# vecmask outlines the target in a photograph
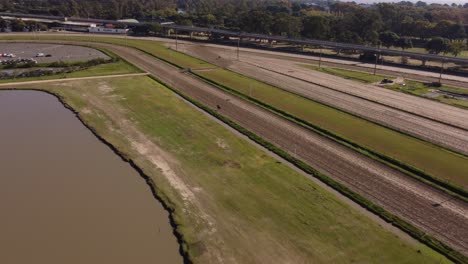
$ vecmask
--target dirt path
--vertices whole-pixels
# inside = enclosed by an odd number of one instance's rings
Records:
[[[110,75],[97,76],[87,77],[67,78],[57,79],[32,81],[18,82],[13,83],[19,85],[24,84],[32,84],[47,83],[62,82],[66,81],[83,80],[97,79],[108,78],[128,77],[135,76],[140,76],[147,75],[150,73],[133,73],[135,74],[130,74]],[[0,83],[0,86],[10,86],[13,84],[11,83]]]
[[[151,73],[180,91],[196,100],[228,117],[244,127],[302,159],[315,168],[347,186],[354,191],[382,206],[394,214],[402,218],[441,240],[463,253],[468,255],[468,207],[466,203],[381,164],[332,141],[315,134],[269,112],[222,91],[184,73],[175,68],[139,51],[123,47],[104,44],[98,46],[106,47],[142,69]],[[433,206],[440,203],[440,206]]]

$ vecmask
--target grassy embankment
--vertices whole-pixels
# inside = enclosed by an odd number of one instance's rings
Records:
[[[440,88],[436,88],[427,86],[422,82],[410,80],[405,80],[405,85],[399,84],[386,85],[382,87],[414,95],[448,104],[459,107],[468,108],[468,100],[455,99],[449,96],[441,95],[434,97],[423,96],[432,92],[430,91],[434,89],[464,94],[468,94],[468,89],[458,88],[448,86],[444,85]],[[315,70],[348,79],[359,81],[365,83],[373,83],[381,81],[383,78],[394,79],[394,77],[379,75],[375,75],[365,72],[361,72],[342,69],[334,68],[323,68],[325,67],[318,68],[317,66],[304,64],[298,64],[301,66],[308,69]]]
[[[185,243],[184,247],[191,259],[197,263],[220,263],[219,257],[226,263],[283,263],[287,262],[302,263],[437,263],[448,263],[445,258],[423,245],[413,245],[396,237],[299,173],[285,165],[277,162],[265,153],[200,112],[194,110],[166,88],[146,77],[134,77],[96,80],[67,81],[73,86],[62,83],[29,85],[23,88],[43,89],[56,94],[80,114],[81,119],[107,141],[117,148],[124,156],[132,160],[154,181],[157,192],[167,206],[173,210],[172,214]],[[195,197],[186,201],[162,173],[150,162],[153,157],[141,154],[137,149],[142,139],[126,132],[123,126],[129,124],[145,135],[148,140],[161,148],[164,156],[170,157],[172,167],[183,184],[193,191]]]
[[[382,156],[385,161],[393,163],[434,183],[455,191],[459,193],[464,193],[468,184],[468,178],[465,173],[468,169],[468,159],[462,156],[421,140],[403,134],[335,109],[244,76],[222,69],[198,72],[197,75],[240,94],[247,95],[252,91],[251,98],[292,117],[298,121],[314,127],[347,143],[363,149],[363,153],[372,152],[372,156]],[[97,38],[76,36],[44,36],[39,39],[61,41],[66,40],[75,41],[94,41],[135,47],[181,68],[191,68],[214,67],[214,65],[168,48],[152,41],[102,37]],[[28,39],[28,36],[5,36],[0,39]]]

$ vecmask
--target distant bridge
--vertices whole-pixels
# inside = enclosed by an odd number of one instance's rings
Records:
[[[447,62],[451,62],[463,65],[468,65],[468,59],[430,54],[412,52],[395,50],[362,45],[335,42],[329,41],[310,39],[298,39],[279,36],[274,36],[261,34],[249,33],[225,30],[212,28],[189,26],[184,26],[172,24],[162,24],[161,26],[166,29],[171,29],[179,31],[192,32],[201,32],[209,34],[218,34],[224,36],[242,38],[253,38],[271,41],[276,41],[302,45],[311,45],[337,49],[357,50],[381,55],[402,56],[424,60]],[[0,12],[0,16],[4,16],[21,18],[40,19],[45,19],[59,22],[68,21],[89,23],[112,24],[121,24],[133,26],[144,24],[145,23],[124,21],[86,18],[65,17],[16,13]]]
[[[339,49],[358,50],[378,54],[396,56],[405,56],[413,58],[417,58],[423,60],[441,61],[446,62],[451,62],[464,65],[468,65],[468,59],[430,54],[412,52],[395,50],[362,45],[343,43],[329,41],[310,39],[298,39],[279,36],[275,36],[260,34],[239,32],[217,29],[201,27],[184,26],[174,25],[164,25],[163,27],[180,31],[193,32],[201,32],[210,34],[214,33],[224,36],[243,38],[252,38],[296,44],[305,45],[311,45]]]

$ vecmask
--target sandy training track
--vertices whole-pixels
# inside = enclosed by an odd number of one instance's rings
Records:
[[[266,58],[273,58],[292,61],[298,63],[304,63],[318,65],[319,56],[315,55],[308,55],[289,53],[278,51],[273,51],[261,49],[247,48],[240,48],[240,56],[243,57],[260,56]],[[439,72],[433,72],[422,70],[402,68],[394,66],[389,66],[377,65],[377,74],[386,75],[426,82],[435,82],[439,81]],[[322,66],[338,68],[370,73],[374,73],[374,64],[364,63],[358,61],[336,58],[329,58],[323,57],[321,61]],[[188,46],[193,46],[202,47],[226,55],[222,57],[229,57],[232,59],[236,57],[236,47],[205,43],[195,43],[188,41],[179,41],[179,47]],[[464,88],[468,88],[468,78],[465,77],[447,74],[442,74],[442,82],[446,85]],[[170,40],[162,38],[151,38],[157,41],[169,43],[167,45],[173,46],[174,40]]]
[[[468,205],[464,202],[435,189],[334,142],[296,125],[280,117],[211,86],[183,72],[140,51],[123,47],[104,44],[96,44],[112,51],[144,70],[152,74],[181,92],[226,116],[251,131],[295,155],[323,173],[342,183],[351,189],[444,242],[466,255],[468,254]],[[441,206],[433,206],[441,202]]]
[[[468,115],[468,111],[432,101],[374,86],[361,84],[331,75],[302,68],[294,62],[257,56],[242,56],[240,61],[219,58],[224,53],[202,46],[189,45],[181,46],[181,50],[190,54],[204,59],[235,71],[319,102],[323,103],[391,128],[434,143],[464,154],[468,154]]]

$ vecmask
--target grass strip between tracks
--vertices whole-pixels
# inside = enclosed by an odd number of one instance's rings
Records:
[[[237,96],[250,101],[268,110],[280,115],[289,120],[301,126],[311,130],[321,135],[338,142],[351,148],[371,158],[376,159],[406,174],[410,175],[450,194],[458,197],[468,202],[468,192],[464,189],[454,184],[433,176],[415,167],[394,158],[384,155],[369,148],[367,148],[345,137],[330,131],[294,115],[250,96],[240,92],[237,90],[218,82],[197,73],[192,73],[196,76],[208,82],[217,87]],[[336,111],[340,111],[337,108]]]
[[[304,64],[298,64],[298,65],[307,69],[318,71],[347,79],[353,80],[365,83],[373,83],[378,82],[385,78],[390,79],[394,79],[393,77],[381,75],[374,75],[366,72],[362,72],[342,69],[337,68],[325,67],[319,67],[314,65]]]
[[[391,165],[412,176],[416,175],[418,179],[423,179],[433,185],[449,192],[458,194],[466,199],[468,192],[461,186],[465,186],[466,180],[464,174],[468,170],[466,156],[452,152],[431,143],[355,116],[332,107],[311,100],[298,95],[231,71],[219,69],[225,76],[210,76],[214,71],[193,72],[191,73],[210,83],[235,93],[283,115],[288,117],[296,122],[324,133],[333,139],[352,147],[362,153]],[[47,36],[43,39],[100,42],[133,47],[181,69],[216,67],[210,63],[183,53],[170,49],[152,41],[140,40],[131,40],[103,37],[92,38],[86,37],[79,37]],[[257,84],[257,90],[263,86],[267,89],[270,102],[265,97],[261,100],[247,96],[245,90],[249,83]],[[285,95],[294,100],[307,101],[302,103],[302,109],[291,111],[290,107],[294,107],[294,102],[288,102],[291,106],[283,106],[282,110],[278,106],[279,101],[272,103],[273,97],[282,99]],[[314,108],[325,112],[329,116],[310,119],[320,111],[312,112]],[[330,123],[332,117],[336,120]],[[300,111],[305,111],[305,115]]]
[[[404,83],[397,83],[386,85],[381,85],[381,87],[419,97],[429,100],[435,101],[450,105],[464,109],[468,109],[468,101],[451,96],[440,94],[438,95],[433,93],[432,90],[446,91],[463,95],[468,95],[468,90],[463,88],[459,88],[443,85],[439,88],[427,86],[424,82],[406,79]],[[373,83],[380,82],[383,78],[391,79],[395,79],[396,77],[385,76],[381,75],[373,75],[372,73],[328,67],[323,67],[319,68],[318,66],[306,64],[297,64],[304,68],[329,74],[335,76],[358,81],[365,83]]]
[[[220,120],[262,146],[283,158],[305,172],[313,176],[365,208],[379,216],[387,222],[401,229],[419,241],[425,244],[444,255],[456,263],[468,263],[468,258],[436,239],[428,235],[409,223],[390,213],[383,208],[377,205],[329,177],[319,172],[306,163],[294,157],[285,151],[259,136],[226,117],[186,95],[155,77],[151,76],[150,77],[164,85],[180,96],[194,105]]]

